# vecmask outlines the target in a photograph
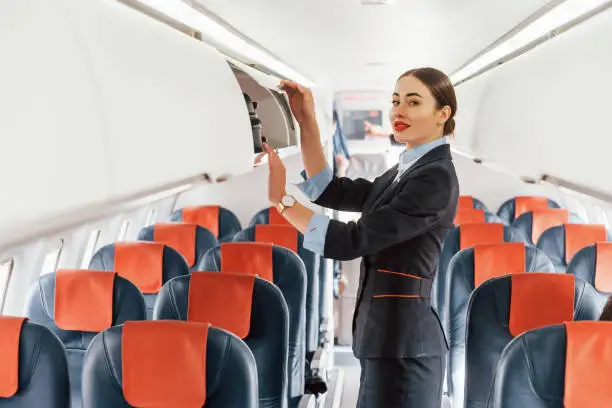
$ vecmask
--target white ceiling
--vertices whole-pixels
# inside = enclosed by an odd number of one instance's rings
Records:
[[[202,5],[257,42],[316,82],[335,90],[389,89],[399,74],[412,67],[428,65],[441,69],[449,74],[480,51],[548,2],[550,0],[399,0],[392,6],[363,6],[359,0],[196,0]]]

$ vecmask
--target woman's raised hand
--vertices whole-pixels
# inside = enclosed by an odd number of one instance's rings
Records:
[[[316,123],[316,119],[313,96],[310,90],[294,82],[285,80],[281,80],[279,88],[287,93],[291,110],[294,116],[300,125],[301,126],[313,125]]]

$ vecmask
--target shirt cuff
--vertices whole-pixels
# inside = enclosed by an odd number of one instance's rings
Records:
[[[320,255],[324,255],[325,241],[326,235],[330,220],[330,217],[317,213],[315,213],[311,218],[308,224],[307,230],[304,236],[304,241],[303,245],[305,249]]]
[[[311,201],[316,201],[319,197],[325,190],[333,178],[332,171],[330,167],[326,165],[326,167],[318,173],[314,175],[309,179],[307,180],[305,170],[301,174],[305,181],[294,185],[299,188]]]

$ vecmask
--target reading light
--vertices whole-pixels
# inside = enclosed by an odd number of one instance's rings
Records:
[[[525,46],[537,39],[573,20],[578,18],[588,13],[610,1],[611,0],[566,0],[550,10],[497,46],[474,60],[451,75],[451,81],[455,84],[464,80],[482,69]]]
[[[250,60],[255,61],[265,67],[289,79],[297,82],[306,87],[314,87],[315,83],[263,50],[248,43],[238,36],[220,24],[204,14],[200,12],[181,0],[138,0],[142,3],[154,9],[199,31]]]

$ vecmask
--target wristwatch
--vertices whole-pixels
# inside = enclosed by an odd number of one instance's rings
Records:
[[[280,209],[279,212],[281,214],[288,208],[293,207],[297,201],[292,195],[289,195],[285,194],[282,198],[280,203],[278,205]]]

